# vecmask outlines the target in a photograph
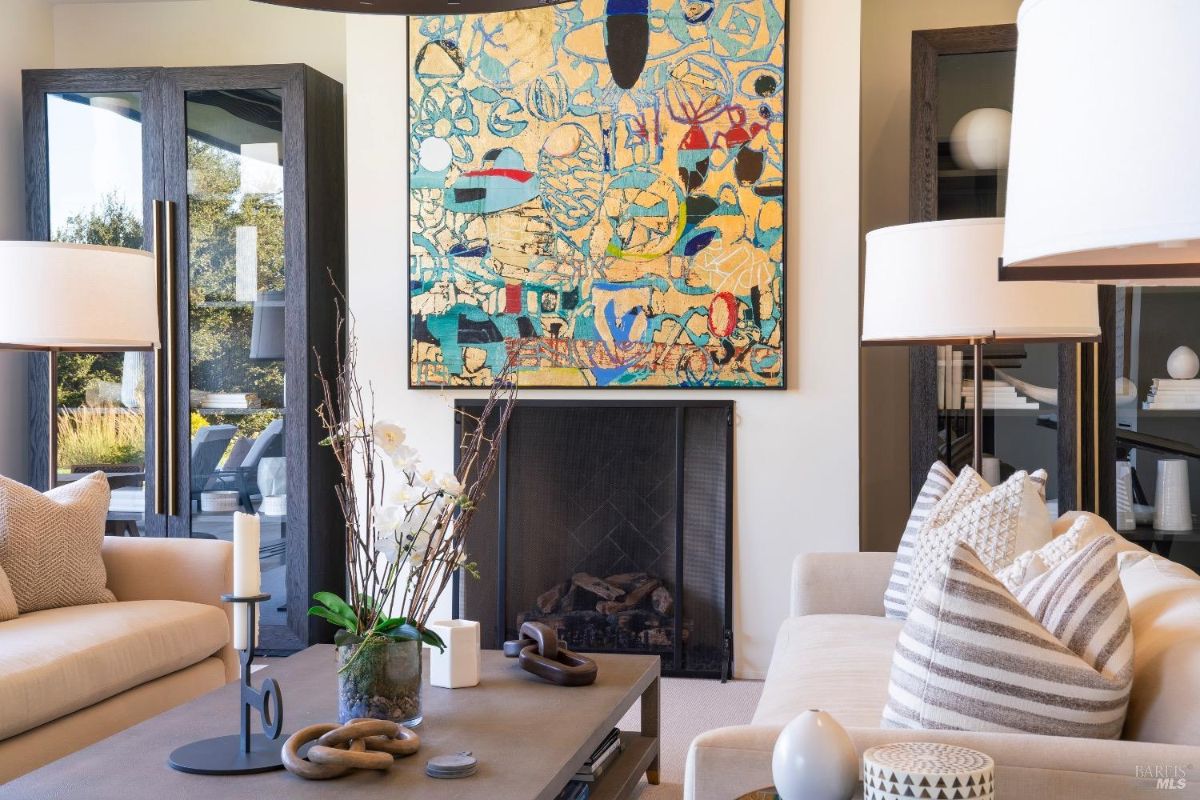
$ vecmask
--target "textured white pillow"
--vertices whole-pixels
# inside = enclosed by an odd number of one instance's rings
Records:
[[[995,575],[1009,589],[1014,591],[1063,562],[1086,544],[1105,532],[1093,522],[1095,518],[1088,515],[1081,515],[1075,519],[1068,530],[1061,534],[1052,538],[1049,543],[1036,550],[1029,550],[1018,555],[1010,565],[995,571]]]
[[[1117,571],[1116,547],[1112,536],[1098,538],[1013,596],[990,572],[969,545],[956,544],[946,565],[912,606],[894,652],[888,700],[883,713],[883,727],[1031,733],[1092,738],[1118,738],[1129,702],[1133,671],[1133,641],[1129,608]]]
[[[0,476],[0,565],[5,571],[20,613],[60,607],[116,601],[114,595],[106,588],[107,576],[101,553],[110,492],[106,477],[101,471],[44,493]]]
[[[886,618],[903,619],[907,616],[911,562],[915,553],[918,534],[936,504],[944,497],[954,484],[956,479],[954,473],[939,460],[930,469],[925,482],[920,492],[900,541],[888,586],[884,594],[884,608]]]
[[[936,507],[919,535],[910,575],[910,606],[919,597],[925,586],[945,564],[957,543],[964,542],[971,547],[990,571],[1008,566],[1022,552],[1039,548],[1051,540],[1051,523],[1042,494],[1044,487],[1044,471],[1035,474],[1039,480],[1022,471],[1017,472],[999,486],[980,494],[977,487],[963,492],[961,497],[955,497],[955,489],[968,471],[964,470],[956,484]],[[963,506],[962,501],[968,496],[974,497]],[[942,508],[952,502],[954,507]]]

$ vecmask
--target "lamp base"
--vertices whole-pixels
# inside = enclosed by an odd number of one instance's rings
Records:
[[[265,772],[283,768],[281,752],[287,737],[283,736],[273,740],[262,734],[252,734],[249,753],[243,753],[239,733],[196,741],[180,747],[171,753],[168,760],[169,766],[182,772],[194,774],[223,775],[249,774]]]

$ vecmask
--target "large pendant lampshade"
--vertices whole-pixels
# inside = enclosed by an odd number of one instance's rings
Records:
[[[355,13],[399,15],[444,15],[475,14],[517,10],[557,4],[568,0],[255,0],[258,2],[300,9]]]
[[[1076,280],[1103,283],[1160,284],[1200,284],[1200,7],[1199,0],[1026,0],[1020,8],[1004,242],[1001,278],[1020,280]]]

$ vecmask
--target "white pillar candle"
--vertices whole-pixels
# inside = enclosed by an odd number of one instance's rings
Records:
[[[233,573],[233,593],[237,596],[252,596],[260,593],[260,564],[259,560],[260,528],[258,516],[235,512],[233,516],[233,538],[234,550]],[[246,613],[245,604],[236,603],[233,610],[233,647],[241,650],[247,646]]]

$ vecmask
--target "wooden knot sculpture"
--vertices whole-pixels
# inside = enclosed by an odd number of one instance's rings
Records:
[[[356,718],[343,725],[328,723],[310,725],[297,731],[288,738],[282,752],[283,765],[292,773],[309,780],[323,780],[340,777],[353,769],[388,770],[396,758],[411,755],[419,750],[420,740],[416,733],[392,721],[363,718]],[[300,754],[300,748],[315,740],[303,758]]]
[[[592,684],[597,676],[597,666],[595,662],[561,646],[554,630],[545,624],[537,622],[526,622],[521,626],[518,639],[506,641],[502,647],[506,656],[517,658],[521,668],[549,682],[564,686],[578,686]]]

